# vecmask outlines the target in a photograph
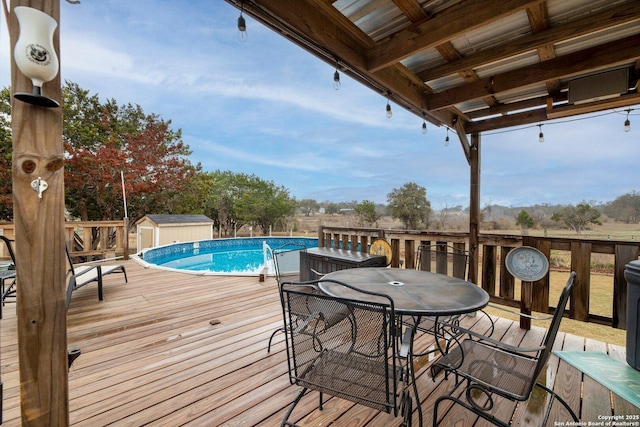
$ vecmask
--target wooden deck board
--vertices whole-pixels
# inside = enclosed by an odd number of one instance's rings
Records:
[[[276,334],[270,355],[266,350],[269,335],[282,324],[281,309],[275,282],[271,277],[260,283],[257,277],[201,276],[146,269],[131,260],[126,265],[129,281],[126,285],[118,275],[105,277],[104,301],[98,301],[96,286],[85,286],[74,293],[68,313],[68,348],[81,348],[82,355],[76,360],[69,373],[70,423],[75,426],[131,425],[176,426],[277,426],[300,389],[288,383],[284,334]],[[638,410],[553,356],[544,377],[546,382],[565,397],[586,421],[607,410],[614,414],[639,414]],[[400,425],[401,419],[340,399],[326,396],[323,411],[317,410],[318,394],[313,392],[306,395],[296,409],[292,418],[302,426],[340,425],[394,427]],[[15,305],[9,304],[3,309],[1,352],[2,380],[4,384],[4,426],[19,426],[20,420]],[[415,364],[425,426],[431,425],[435,399],[453,387],[452,375],[446,380],[441,372],[433,381],[429,368],[435,357],[424,356],[416,359]],[[554,349],[607,351],[613,357],[624,360],[624,348],[560,333]],[[499,318],[494,335],[514,344],[538,345],[545,331],[538,329],[526,332],[510,321]],[[504,415],[515,412],[514,426],[536,425],[539,420],[536,409],[541,404],[517,405],[500,399],[497,404]],[[448,423],[473,422],[477,417],[455,408],[442,412]],[[464,318],[465,325],[486,331],[487,323],[482,316]],[[432,336],[424,335],[417,339],[416,348],[425,349],[434,344]],[[414,425],[419,419],[414,411]],[[481,419],[476,426],[486,425]]]

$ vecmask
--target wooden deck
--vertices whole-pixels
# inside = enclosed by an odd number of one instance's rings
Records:
[[[260,283],[257,277],[196,276],[143,268],[133,261],[126,261],[129,284],[124,284],[121,275],[105,276],[104,301],[98,302],[96,285],[89,285],[75,292],[68,313],[68,348],[80,348],[83,354],[75,361],[69,374],[70,423],[79,426],[127,425],[182,426],[278,426],[287,408],[300,389],[289,384],[283,334],[277,334],[271,354],[265,350],[269,336],[282,322],[277,287],[273,279]],[[627,414],[638,415],[640,410],[626,403],[553,356],[545,380],[570,402],[583,421],[598,421],[599,416]],[[401,420],[336,398],[328,399],[322,411],[317,409],[317,394],[311,393],[298,405],[293,418],[302,426],[398,426]],[[4,309],[1,322],[1,373],[4,386],[4,426],[20,426],[15,307],[9,303]],[[417,379],[426,426],[431,426],[434,400],[452,385],[439,374],[434,382],[428,373],[429,359],[423,358],[416,361]],[[534,394],[528,406],[499,402],[500,412],[514,415],[514,426],[539,426],[540,401],[545,397]],[[604,351],[624,361],[624,348],[561,333],[556,343],[556,349]],[[513,343],[537,345],[545,332],[541,329],[521,330],[514,322],[499,319],[496,334]],[[466,414],[458,414],[461,427],[471,425],[475,421]],[[565,415],[555,415],[551,421],[569,421]],[[418,341],[418,346],[429,346],[429,336]],[[483,321],[479,317],[466,319],[467,324]],[[449,418],[441,425],[453,425],[456,421]]]

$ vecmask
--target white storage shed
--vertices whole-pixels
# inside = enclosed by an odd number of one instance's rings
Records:
[[[137,230],[137,251],[141,250],[177,242],[204,240],[208,240],[213,238],[213,229],[214,221],[204,215],[146,215],[136,222]]]

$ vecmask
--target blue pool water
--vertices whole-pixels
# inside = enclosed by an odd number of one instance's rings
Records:
[[[286,244],[304,245],[308,248],[317,247],[318,243],[318,238],[286,237],[253,237],[251,238],[242,238],[220,239],[194,242],[176,243],[170,245],[149,249],[143,252],[140,257],[142,263],[163,268],[204,274],[239,275],[259,275],[265,266],[265,261],[270,264],[270,255],[262,250],[265,242],[271,249],[275,249]]]

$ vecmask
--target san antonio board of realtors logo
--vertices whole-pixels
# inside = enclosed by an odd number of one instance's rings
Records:
[[[44,47],[38,44],[30,44],[26,46],[25,51],[27,58],[32,62],[38,65],[42,66],[46,66],[50,64],[51,60],[51,55],[49,51]]]

